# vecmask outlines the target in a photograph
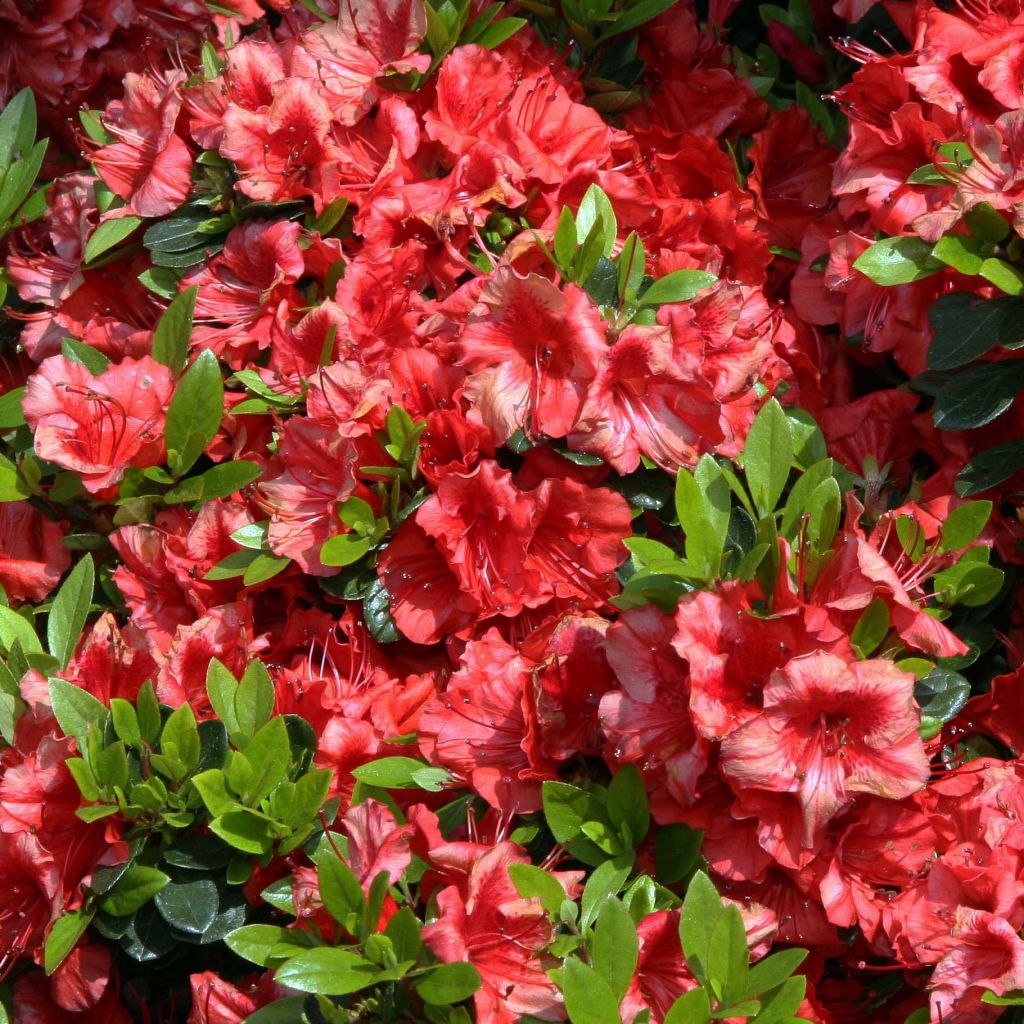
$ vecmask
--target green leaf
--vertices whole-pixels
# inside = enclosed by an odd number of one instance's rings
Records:
[[[515,863],[509,865],[509,875],[519,894],[525,899],[538,898],[547,913],[557,915],[561,904],[566,898],[565,891],[559,882],[548,872],[543,869],[530,864]]]
[[[945,722],[951,720],[962,710],[970,696],[970,685],[964,677],[949,669],[936,667],[921,679],[917,680],[914,687],[914,695],[923,715]]]
[[[25,425],[25,420],[21,405],[25,388],[22,386],[7,392],[0,397],[0,429],[9,430]]]
[[[630,846],[635,847],[646,837],[650,822],[647,796],[639,769],[633,763],[621,766],[609,785],[607,797],[607,811],[612,823],[619,830],[625,841],[624,830],[628,829]]]
[[[268,823],[245,808],[239,808],[220,815],[211,821],[210,826],[212,831],[230,845],[244,853],[259,855],[267,854],[274,843],[268,829]]]
[[[966,503],[952,510],[941,527],[939,551],[943,553],[962,550],[972,544],[979,537],[988,521],[992,510],[992,501],[983,500]]]
[[[92,601],[95,584],[95,570],[92,556],[87,552],[77,563],[62,584],[51,605],[47,620],[47,639],[50,652],[58,661],[61,668],[65,668],[74,652],[84,627]]]
[[[603,861],[595,868],[585,886],[580,905],[580,929],[586,929],[594,918],[601,905],[608,896],[617,894],[623,887],[632,869],[633,861],[632,855],[623,855]]]
[[[981,254],[985,247],[981,241],[968,235],[950,234],[942,237],[934,246],[932,253],[933,257],[965,275],[976,275],[980,273],[985,261]]]
[[[170,925],[189,933],[202,934],[213,922],[218,910],[219,896],[216,884],[211,879],[203,878],[184,882],[171,882],[158,892],[154,898],[155,905],[163,917]]]
[[[92,233],[86,245],[84,255],[84,261],[87,265],[121,242],[134,232],[143,223],[143,218],[131,215],[127,215],[116,219],[103,221]]]
[[[304,1019],[305,996],[288,996],[263,1006],[245,1018],[241,1024],[293,1024]]]
[[[21,159],[33,146],[37,129],[36,109],[34,95],[31,89],[27,87],[21,90],[10,99],[0,114],[0,180],[14,161]]]
[[[262,924],[244,926],[234,930],[224,937],[225,944],[236,954],[266,968],[273,959],[285,959],[311,947],[314,941],[312,935],[304,931]]]
[[[579,836],[584,822],[604,817],[604,809],[591,793],[566,783],[547,781],[542,784],[543,809],[548,826],[557,842],[564,844],[570,842]]]
[[[99,908],[106,913],[116,916],[126,916],[133,913],[145,904],[170,882],[170,877],[160,870],[142,865],[132,864],[118,881],[98,902]]]
[[[172,712],[165,722],[160,738],[161,753],[179,759],[189,771],[198,765],[201,752],[201,745],[195,716],[189,703],[182,704]]]
[[[703,271],[685,269],[672,272],[651,284],[637,301],[641,307],[673,303],[687,302],[693,299],[700,291],[713,285],[717,280],[715,276]]]
[[[626,302],[633,303],[646,271],[646,253],[642,240],[634,230],[627,238],[620,253],[616,259],[617,273],[617,292]]]
[[[253,736],[270,722],[275,702],[275,686],[265,665],[260,660],[253,660],[247,667],[233,695],[234,711],[234,718],[238,726],[238,731],[247,736]],[[283,717],[281,728],[285,728]],[[248,750],[248,745],[242,749]]]
[[[82,907],[77,910],[65,912],[52,925],[46,938],[44,948],[44,970],[49,977],[54,972],[72,951],[88,927],[95,914],[95,909]]]
[[[890,614],[888,605],[881,597],[875,597],[861,615],[850,637],[851,644],[860,658],[868,658],[881,644],[888,633],[890,626]]]
[[[15,643],[19,643],[23,652],[28,653],[42,653],[42,646],[34,628],[22,615],[6,606],[0,605],[0,642],[7,651],[11,651]]]
[[[239,684],[232,673],[218,659],[214,658],[209,663],[206,680],[206,689],[211,706],[230,734],[237,733],[240,729],[235,709],[235,697]]]
[[[680,939],[687,963],[695,978],[703,985],[709,984],[712,952],[712,939],[719,921],[724,916],[725,910],[718,892],[704,872],[699,871],[691,878],[683,905],[679,927]]]
[[[778,402],[773,397],[764,405],[755,418],[747,437],[743,452],[743,467],[753,500],[762,516],[773,512],[788,480],[794,457],[792,437],[786,416]]]
[[[484,30],[475,41],[479,45],[486,49],[494,49],[507,40],[527,24],[527,19],[516,17],[510,17],[495,21]]]
[[[683,824],[669,824],[658,829],[655,838],[655,847],[658,882],[664,885],[672,885],[684,879],[696,865],[700,853],[703,831],[693,829]]]
[[[969,364],[999,344],[1000,328],[1006,313],[1005,302],[981,297],[973,293],[953,292],[941,296],[935,300],[930,311],[933,339],[927,354],[927,364],[930,369],[941,370],[955,369]]]
[[[180,380],[168,409],[166,424],[166,443],[173,470],[179,476],[187,472],[216,436],[222,420],[224,407],[224,390],[218,361],[211,350],[203,350]]]
[[[364,557],[370,549],[372,540],[351,532],[336,535],[328,539],[321,548],[319,555],[321,561],[324,565],[342,567],[355,563]]]
[[[454,962],[440,965],[413,983],[418,996],[431,1005],[447,1006],[460,1002],[468,998],[479,989],[482,983],[478,971],[471,964]]]
[[[85,366],[94,377],[103,373],[110,365],[110,361],[103,353],[82,342],[66,336],[62,341],[62,353],[68,361],[78,363]]]
[[[198,286],[193,286],[182,292],[173,299],[158,322],[154,337],[152,352],[153,359],[167,367],[176,375],[184,367],[187,357],[191,336]]]
[[[621,1024],[619,1001],[603,978],[591,967],[585,965],[575,958],[566,958],[562,973],[562,985],[567,1013],[571,1024]]]
[[[906,284],[932,275],[944,269],[945,264],[931,256],[932,245],[915,236],[901,236],[882,239],[872,245],[855,260],[853,266],[876,284],[887,286]]]
[[[84,751],[86,738],[91,726],[102,728],[107,719],[108,709],[95,697],[80,687],[59,678],[53,678],[48,681],[51,706],[55,717],[65,735],[72,736],[78,741],[79,749]]]
[[[563,206],[560,215],[553,242],[555,258],[559,268],[564,272],[571,267],[578,243],[577,228],[572,212],[569,208]]]
[[[642,0],[633,5],[615,20],[612,27],[601,33],[602,40],[631,31],[651,20],[670,8],[676,0]]]
[[[605,192],[596,183],[590,185],[582,199],[575,220],[577,240],[586,240],[594,228],[600,223],[598,247],[600,255],[609,256],[617,238],[617,221],[613,206]]]
[[[164,496],[165,503],[170,504],[198,501],[205,502],[212,499],[229,497],[250,484],[260,476],[260,467],[257,463],[247,460],[236,460],[217,464],[199,476],[189,478],[176,487],[170,489]]]
[[[359,880],[349,867],[332,852],[320,860],[317,871],[319,889],[322,901],[329,914],[344,928],[349,931],[355,931],[355,923],[361,918],[365,908],[365,899],[363,890]]]
[[[1012,476],[1024,466],[1024,439],[1004,443],[991,448],[972,459],[960,472],[955,482],[955,492],[962,497],[969,497],[999,485]]]
[[[696,988],[686,993],[674,1002],[665,1016],[663,1024],[708,1024],[711,1020],[711,1008],[707,991],[703,988]]]
[[[934,409],[935,426],[945,430],[971,429],[991,422],[1008,409],[1024,385],[1024,359],[973,365],[958,373],[939,389]]]
[[[390,604],[390,596],[379,576],[370,587],[363,601],[363,611],[364,619],[374,639],[381,643],[390,643],[398,640],[400,635],[391,613]]]
[[[747,989],[749,954],[742,916],[735,905],[726,905],[716,922],[709,941],[707,968],[712,988],[726,1006],[730,1006],[744,995]]]
[[[633,978],[638,961],[639,947],[636,926],[629,912],[620,900],[608,896],[599,909],[590,946],[590,957],[593,968],[603,979],[618,1001],[622,1001]]]
[[[316,948],[301,953],[291,958],[275,972],[276,983],[305,992],[330,996],[342,996],[367,988],[372,984],[378,970],[375,966],[356,954],[337,948]]]
[[[401,756],[390,756],[369,762],[353,769],[352,774],[359,782],[384,789],[407,788],[430,788],[434,791],[435,780],[445,784],[451,781],[451,774],[443,769],[433,768],[421,761]],[[427,787],[422,786],[423,780],[431,784]],[[424,771],[432,774],[424,775]]]
[[[807,951],[802,949],[786,949],[766,957],[759,961],[750,968],[745,997],[758,996],[780,985],[795,972],[807,957]]]
[[[805,996],[807,979],[800,974],[787,979],[778,987],[765,993],[760,1000],[761,1008],[757,1015],[757,1024],[796,1024],[794,1018]]]

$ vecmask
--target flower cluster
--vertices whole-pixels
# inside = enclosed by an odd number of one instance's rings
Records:
[[[433,1024],[760,1022],[770,1024],[985,1024],[1024,1000],[1024,606],[1013,586],[1023,539],[1014,475],[1024,464],[1019,409],[1024,217],[1017,169],[1024,11],[1016,0],[763,5],[672,0],[486,4],[473,0],[55,3],[40,14],[0,2],[0,302],[0,868],[0,1013],[18,1024],[424,1021]]]

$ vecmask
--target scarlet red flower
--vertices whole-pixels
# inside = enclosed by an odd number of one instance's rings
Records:
[[[529,860],[514,844],[506,842],[496,845],[473,862],[463,890],[451,885],[436,895],[439,919],[423,930],[423,940],[443,962],[470,962],[481,975],[482,986],[473,996],[478,1024],[515,1024],[525,1013],[543,1020],[560,1020],[564,1015],[559,991],[546,973],[542,953],[554,936],[546,914],[538,902],[521,899],[509,876],[508,865]]]
[[[183,203],[189,191],[193,157],[185,141],[174,132],[181,105],[178,88],[186,76],[180,72],[169,72],[156,77],[130,73],[126,76],[124,99],[108,105],[103,124],[116,141],[97,149],[90,157],[110,190],[129,202],[125,211],[146,217],[158,217],[171,212]]]
[[[456,772],[493,806],[522,813],[540,808],[540,780],[554,777],[554,766],[542,751],[532,699],[532,667],[493,629],[467,645],[459,671],[453,674],[444,691],[424,706],[419,723],[420,747],[428,758]]]
[[[71,563],[70,551],[60,543],[64,533],[61,524],[45,517],[25,501],[13,501],[0,504],[0,583],[9,597],[17,601],[41,601],[51,592]]]
[[[26,418],[34,431],[35,450],[41,457],[79,473],[86,488],[95,493],[120,480],[129,466],[154,466],[162,460],[164,445],[162,432],[167,406],[174,389],[170,370],[148,357],[122,360],[95,376],[83,365],[58,355],[45,360],[27,383],[23,405]]]
[[[560,290],[549,281],[534,275],[523,278],[507,268],[499,268],[480,296],[480,301],[461,333],[458,346],[458,363],[472,371],[464,392],[474,415],[490,428],[498,442],[504,442],[519,428],[531,436],[562,437],[569,432],[579,415],[586,388],[594,376],[604,347],[604,325],[597,310],[586,294],[571,284]]]
[[[913,697],[914,678],[883,659],[849,663],[831,654],[815,653],[795,658],[773,673],[764,691],[764,711],[727,736],[723,743],[721,769],[735,786],[798,794],[802,813],[802,844],[811,847],[829,820],[850,802],[854,793],[866,792],[896,800],[920,790],[929,776],[928,759],[918,734],[920,715]]]

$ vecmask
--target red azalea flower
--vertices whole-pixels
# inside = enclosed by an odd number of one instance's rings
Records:
[[[58,355],[45,360],[28,380],[23,405],[26,418],[33,430],[36,454],[80,474],[85,488],[94,493],[120,480],[129,466],[154,466],[162,460],[164,448],[162,432],[166,410],[175,387],[169,370],[148,357],[122,360],[95,376],[84,366]]]
[[[519,428],[531,436],[565,437],[578,418],[587,386],[596,374],[598,362],[605,348],[605,325],[588,295],[571,284],[560,290],[548,280],[534,275],[520,277],[507,267],[499,268],[480,295],[480,301],[461,333],[458,345],[458,363],[472,372],[464,389],[472,414],[490,428],[498,442],[504,442]]]
[[[452,675],[443,693],[426,703],[419,719],[420,748],[429,759],[447,767],[466,780],[492,806],[519,813],[540,809],[540,780],[554,777],[554,765],[542,753],[535,712],[531,702],[532,667],[493,629],[467,645],[459,670]]]
[[[773,673],[764,691],[764,711],[727,736],[722,745],[722,770],[737,790],[748,786],[773,792],[798,794],[802,813],[802,844],[809,848],[828,821],[850,802],[853,793],[868,792],[895,800],[921,789],[929,777],[928,759],[918,733],[920,714],[913,697],[914,677],[882,659],[850,663],[829,653],[814,653],[795,658]]]
[[[51,592],[70,565],[71,553],[61,542],[64,532],[62,525],[47,518],[25,501],[13,501],[0,504],[0,582],[9,598],[18,601],[40,602]]]
[[[444,962],[466,962],[475,966],[484,984],[473,996],[478,1024],[514,1024],[525,1014],[544,1020],[560,1020],[565,1016],[559,991],[545,972],[547,965],[542,955],[553,936],[546,914],[537,902],[521,899],[508,874],[509,864],[529,862],[514,843],[501,842],[477,858],[470,868],[464,891],[452,885],[437,894],[438,920],[423,929],[423,939],[434,953]]]
[[[110,103],[103,119],[104,128],[117,140],[98,149],[91,155],[91,160],[103,180],[115,194],[128,201],[125,211],[144,217],[158,217],[170,213],[184,202],[190,189],[193,158],[186,142],[174,132],[181,105],[179,86],[186,77],[183,72],[168,72],[156,77],[131,73],[125,77],[124,99]]]

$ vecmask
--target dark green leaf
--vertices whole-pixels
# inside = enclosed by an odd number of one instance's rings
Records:
[[[998,344],[1000,327],[1006,312],[1005,305],[998,300],[983,298],[973,293],[955,292],[940,296],[931,306],[930,317],[933,333],[933,339],[927,354],[928,368],[935,370],[945,370],[958,368],[974,361]]]
[[[207,219],[205,215],[173,217],[160,221],[150,226],[143,235],[143,243],[147,249],[168,252],[181,252],[194,248],[200,243],[199,226]]]
[[[670,824],[659,828],[656,833],[655,844],[657,871],[657,880],[664,885],[672,885],[683,880],[692,871],[698,860],[703,834],[700,830],[694,830],[684,824]]]
[[[881,597],[875,597],[860,616],[850,638],[851,643],[860,658],[868,658],[881,644],[888,633],[890,626],[890,614],[888,604]]]
[[[949,669],[937,667],[915,683],[914,694],[923,714],[944,722],[951,720],[961,711],[970,696],[970,685],[964,677]]]
[[[158,910],[168,923],[186,932],[203,933],[214,920],[218,909],[218,894],[217,887],[213,881],[204,878],[183,882],[170,882],[153,897]]]
[[[934,410],[935,425],[946,430],[958,430],[975,428],[990,422],[1007,410],[1024,385],[1024,359],[975,365],[967,368],[948,381],[939,391]]]
[[[1024,466],[1024,440],[1017,440],[998,445],[976,456],[958,475],[955,486],[956,493],[962,497],[969,497],[987,490],[998,485],[1008,479]]]
[[[390,643],[398,640],[400,635],[391,613],[390,604],[390,596],[384,585],[382,580],[378,577],[369,589],[363,601],[363,610],[364,618],[372,636],[380,643]]]

